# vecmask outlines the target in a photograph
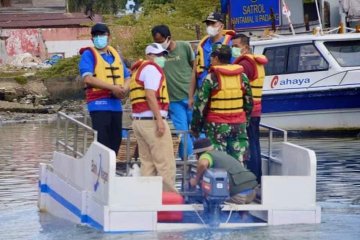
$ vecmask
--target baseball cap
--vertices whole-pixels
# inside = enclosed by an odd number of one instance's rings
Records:
[[[168,52],[163,48],[161,44],[157,43],[152,43],[150,44],[146,47],[145,52],[146,55],[151,54],[159,54],[164,53],[164,54]]]
[[[193,153],[199,153],[204,152],[210,150],[212,150],[212,146],[211,141],[207,138],[201,138],[199,139],[194,141],[193,146]]]
[[[106,33],[110,34],[110,31],[106,24],[102,23],[96,23],[93,27],[92,25],[91,31],[91,35],[102,34]]]
[[[219,21],[223,23],[223,18],[221,14],[222,13],[216,12],[212,12],[207,16],[206,20],[203,21],[204,23],[209,21],[213,22],[217,22]]]

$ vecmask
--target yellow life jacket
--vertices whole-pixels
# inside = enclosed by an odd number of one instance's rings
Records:
[[[263,84],[265,76],[265,69],[264,65],[267,64],[268,60],[267,60],[266,56],[262,55],[250,54],[244,54],[237,58],[234,62],[235,65],[245,59],[252,64],[252,67],[254,71],[254,75],[252,79],[250,79],[249,78],[252,91],[252,96],[253,94],[254,101],[261,101],[262,95]]]
[[[203,47],[206,42],[210,37],[211,36],[207,35],[200,41],[197,47],[197,53],[195,61],[196,61],[196,73],[198,77],[208,66],[205,66],[206,60],[205,62],[205,57]],[[235,34],[235,31],[231,30],[223,30],[222,33],[224,37],[222,43],[224,45],[228,45],[230,41]]]
[[[87,49],[91,51],[94,57],[95,65],[94,74],[93,76],[109,84],[120,85],[124,85],[124,67],[120,56],[116,50],[113,47],[109,46],[107,48],[114,58],[114,63],[110,64],[104,60],[100,53],[94,47],[90,47],[79,50],[81,54],[83,52]],[[88,102],[98,99],[111,97],[112,95],[111,91],[104,89],[97,88],[93,87],[88,87],[86,93],[86,98]]]
[[[160,82],[159,87],[156,92],[156,96],[157,100],[160,110],[168,110],[169,99],[166,82],[165,75],[161,67],[160,67],[155,63],[151,61],[144,60],[140,60],[135,63],[131,69],[132,73],[132,77],[130,83],[130,97],[132,108],[133,113],[139,113],[151,110],[147,103],[146,98],[144,86],[144,82],[139,80],[140,75],[142,70],[148,65],[152,65],[156,67],[162,76]]]
[[[215,66],[211,67],[209,74],[214,74],[218,82],[218,86],[217,89],[212,89],[210,100],[209,98],[208,111],[206,116],[207,122],[230,123],[241,123],[246,122],[246,115],[243,109],[243,87],[241,75],[243,71],[243,67],[239,65],[228,64],[230,65],[223,65]]]

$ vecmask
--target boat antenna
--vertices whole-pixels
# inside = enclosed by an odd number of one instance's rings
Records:
[[[320,31],[321,35],[323,35],[323,31],[321,17],[318,4],[318,0],[315,0],[315,2],[317,13],[319,23]]]
[[[295,33],[290,17],[291,13],[289,8],[288,7],[285,2],[285,0],[282,0],[283,7],[282,9],[282,13],[286,16],[289,23],[290,28],[293,35],[295,35]]]

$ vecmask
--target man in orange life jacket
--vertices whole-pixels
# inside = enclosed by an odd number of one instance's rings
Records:
[[[211,68],[201,87],[198,91],[197,98],[194,104],[193,118],[191,128],[194,136],[198,137],[200,132],[204,129],[206,135],[210,140],[216,150],[225,151],[236,159],[242,162],[248,146],[246,130],[246,124],[250,117],[253,103],[250,86],[246,75],[242,73],[244,68],[239,65],[230,64],[231,58],[231,48],[226,45],[215,45],[211,57]]]
[[[162,69],[165,63],[165,58],[162,56],[167,52],[159,43],[152,43],[146,47],[145,51],[147,60],[141,60],[135,63],[132,68],[132,76],[130,84],[130,96],[132,111],[133,122],[132,124],[139,148],[139,155],[141,162],[141,176],[163,176],[163,191],[168,192],[177,192],[175,185],[175,159],[171,134],[169,126],[166,120],[168,113],[169,99],[165,75]]]
[[[244,73],[248,76],[252,90],[254,105],[253,109],[251,113],[251,117],[247,127],[247,132],[249,140],[250,158],[247,162],[247,168],[255,174],[259,183],[261,183],[262,168],[261,155],[260,140],[259,142],[260,135],[259,128],[261,112],[261,102],[263,83],[265,75],[265,71],[264,66],[268,61],[265,55],[252,55],[249,43],[249,37],[243,34],[238,34],[233,37],[232,55],[236,58],[233,64],[240,64],[244,69]]]
[[[110,30],[105,24],[97,23],[91,29],[92,40],[95,46],[80,49],[81,57],[79,64],[80,74],[86,85],[86,97],[88,110],[92,121],[92,126],[98,133],[98,141],[113,150],[117,153],[121,144],[122,134],[122,108],[121,99],[126,95],[130,78],[130,72],[125,66],[118,52],[109,45]]]
[[[203,22],[206,23],[207,28],[206,29],[208,35],[203,38],[199,43],[197,47],[197,53],[193,69],[193,73],[189,89],[189,100],[188,104],[191,109],[193,105],[195,90],[200,88],[206,76],[207,76],[211,61],[210,57],[212,50],[212,46],[215,44],[230,45],[232,44],[231,39],[235,32],[232,30],[224,30],[224,21],[221,13],[215,12],[211,12],[208,16]]]

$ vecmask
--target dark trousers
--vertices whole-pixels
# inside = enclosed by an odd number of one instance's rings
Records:
[[[258,183],[260,184],[261,182],[262,169],[261,154],[260,141],[259,137],[260,137],[259,127],[260,121],[260,117],[251,117],[249,125],[247,128],[247,132],[249,140],[250,155],[250,159],[247,163],[247,168],[256,175]]]
[[[93,129],[98,132],[98,141],[104,145],[115,151],[116,156],[117,154],[121,143],[122,137],[122,112],[104,111],[91,111],[90,114]]]

